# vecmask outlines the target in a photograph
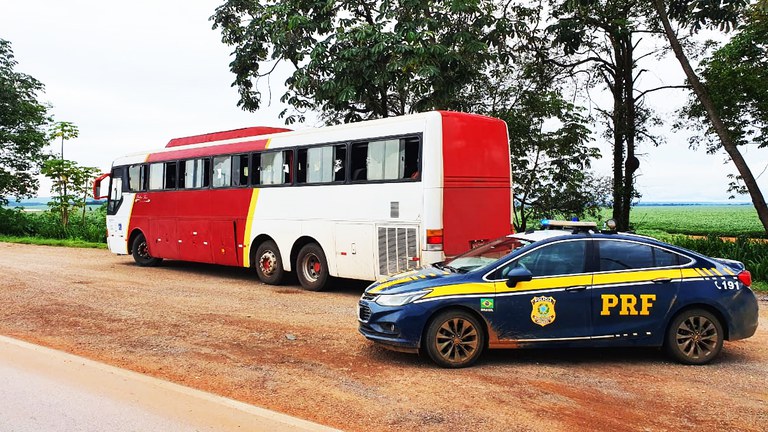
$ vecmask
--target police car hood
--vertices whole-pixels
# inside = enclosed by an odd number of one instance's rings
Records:
[[[366,293],[375,294],[398,294],[417,291],[426,288],[430,288],[441,285],[454,283],[459,279],[463,279],[466,275],[440,269],[432,266],[426,266],[420,269],[395,275],[386,279],[376,282],[366,289]]]

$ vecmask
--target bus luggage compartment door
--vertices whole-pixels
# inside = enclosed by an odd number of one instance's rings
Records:
[[[368,280],[375,280],[377,275],[376,270],[374,250],[374,232],[375,228],[373,224],[337,223],[335,227],[336,268],[337,276],[346,278]]]

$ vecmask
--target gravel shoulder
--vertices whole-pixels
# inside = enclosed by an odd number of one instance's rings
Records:
[[[490,430],[543,431],[632,430],[675,431],[700,425],[721,430],[764,431],[768,424],[768,299],[761,297],[760,325],[754,338],[727,343],[719,359],[705,367],[685,366],[673,363],[657,350],[509,350],[488,352],[473,369],[442,370],[417,356],[386,351],[365,340],[357,331],[355,308],[365,283],[337,283],[332,292],[316,293],[301,291],[295,283],[277,287],[260,284],[249,270],[169,261],[156,268],[138,268],[129,257],[118,257],[105,250],[74,249],[0,243],[0,334],[39,344],[344,430]]]

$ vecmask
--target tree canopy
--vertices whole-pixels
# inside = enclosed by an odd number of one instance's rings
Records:
[[[43,84],[29,75],[16,71],[17,62],[15,61],[10,42],[0,38],[0,203],[6,203],[9,197],[31,197],[37,192],[38,184],[36,176],[46,156],[42,149],[48,144],[46,128],[50,121],[47,106],[37,99],[44,89]]]
[[[345,122],[384,117],[434,109],[464,109],[468,106],[460,91],[482,74],[491,58],[491,47],[499,45],[507,33],[502,27],[505,21],[496,18],[494,2],[490,0],[458,0],[447,2],[432,0],[371,0],[361,1],[339,0],[227,0],[213,15],[214,28],[220,28],[224,43],[234,46],[234,59],[230,64],[240,96],[239,104],[246,110],[254,111],[264,104],[264,96],[258,86],[260,80],[270,77],[279,62],[287,62],[295,69],[286,82],[287,91],[280,99],[294,108],[294,112],[285,112],[287,124],[300,119],[306,110],[320,111],[328,122]]]

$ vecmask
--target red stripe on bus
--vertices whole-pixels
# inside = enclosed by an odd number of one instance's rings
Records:
[[[269,139],[258,140],[204,147],[168,151],[150,154],[147,161],[152,162],[171,160],[196,158],[209,156],[242,153],[253,151],[260,151],[265,149]]]
[[[257,127],[250,127],[227,131],[217,132],[185,137],[171,139],[165,147],[168,148],[186,145],[196,144],[233,139],[240,138],[272,134],[291,131],[291,129],[259,126]]]

